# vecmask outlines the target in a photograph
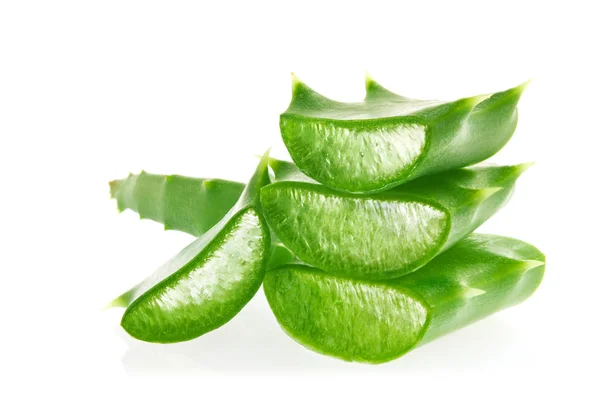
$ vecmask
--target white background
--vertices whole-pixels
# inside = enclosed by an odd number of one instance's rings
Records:
[[[459,1],[321,2],[81,1],[4,1],[0,2],[0,82],[1,248],[2,290],[0,294],[0,400],[149,400],[226,400],[232,396],[245,400],[469,400],[537,400],[551,396],[578,401],[597,400],[599,229],[598,208],[599,110],[598,15],[591,2]],[[119,215],[108,195],[108,181],[141,170],[246,180],[259,154],[272,145],[276,156],[286,156],[278,132],[278,116],[289,103],[291,70],[318,91],[337,100],[361,100],[365,70],[390,89],[415,98],[449,99],[502,90],[535,78],[520,102],[520,124],[511,142],[492,160],[499,163],[538,162],[520,180],[513,201],[479,231],[514,236],[533,243],[548,255],[546,277],[537,293],[524,303],[421,348],[392,363],[378,366],[351,364],[312,353],[286,337],[270,314],[262,291],[231,323],[195,341],[176,345],[151,345],[132,340],[118,327],[122,310],[99,311],[108,301],[137,282],[192,239],[184,233],[163,232],[162,227],[128,212]]]

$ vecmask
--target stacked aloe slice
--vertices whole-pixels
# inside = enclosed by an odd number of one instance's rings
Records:
[[[230,321],[263,285],[268,302],[281,327],[295,340],[313,350],[347,360],[374,363],[390,361],[420,345],[526,299],[541,284],[546,258],[537,248],[513,238],[471,233],[508,202],[518,178],[530,164],[507,166],[471,166],[494,155],[510,140],[517,123],[517,104],[526,85],[490,95],[470,97],[451,102],[415,100],[396,95],[367,77],[367,97],[360,103],[340,103],[324,97],[294,78],[292,102],[280,119],[281,134],[294,163],[263,157],[247,185],[224,180],[142,174],[111,182],[111,192],[121,210],[130,209],[165,226],[193,234],[198,238],[137,286],[115,299],[110,305],[127,307],[121,324],[128,333],[141,340],[164,343],[191,340]]]

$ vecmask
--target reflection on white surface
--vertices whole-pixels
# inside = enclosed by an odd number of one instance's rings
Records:
[[[283,332],[270,312],[261,289],[256,297],[234,319],[224,326],[195,340],[177,344],[151,344],[135,340],[119,328],[119,333],[129,347],[122,358],[124,369],[131,374],[158,373],[189,373],[206,372],[260,374],[264,373],[283,374],[289,373],[336,372],[347,373],[376,370],[382,372],[429,373],[436,370],[470,371],[490,369],[491,363],[513,358],[521,361],[524,357],[517,341],[520,335],[503,313],[496,315],[416,349],[403,357],[390,363],[375,366],[355,363],[349,363],[312,352],[295,342]]]

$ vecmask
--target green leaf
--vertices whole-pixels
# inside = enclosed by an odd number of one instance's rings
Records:
[[[165,230],[173,229],[199,236],[215,225],[230,210],[240,197],[245,185],[241,183],[218,179],[199,179],[176,175],[160,175],[150,174],[143,172],[139,175],[130,175],[125,179],[110,182],[111,197],[117,200],[117,204],[120,211],[130,209],[139,213],[141,219],[150,219],[164,224]]]
[[[359,103],[342,103],[327,98],[319,94],[294,77],[292,100],[287,110],[281,115],[280,126],[282,137],[294,162],[307,175],[329,187],[343,191],[358,193],[378,192],[425,175],[470,165],[484,160],[496,153],[508,142],[514,131],[517,123],[517,104],[527,84],[491,95],[481,95],[450,102],[415,100],[397,95],[387,90],[367,76],[366,85],[367,92],[365,100]]]
[[[289,265],[267,272],[264,283],[264,290],[271,308],[284,331],[294,339],[312,350],[346,360],[373,363],[382,363],[395,359],[416,347],[522,301],[531,295],[541,282],[545,268],[545,256],[533,246],[515,239],[491,235],[472,234],[416,272],[397,279],[378,282],[361,280],[328,274],[318,269],[300,265]]]
[[[397,277],[414,271],[473,231],[502,207],[511,195],[518,177],[530,165],[463,168],[420,178],[382,193],[363,195],[341,193],[303,178],[298,173],[288,172],[281,178],[288,179],[265,186],[261,191],[261,203],[268,222],[278,239],[303,261],[329,272],[362,278],[381,279]]]
[[[141,219],[149,219],[164,225],[165,230],[177,230],[196,236],[202,235],[223,218],[238,200],[246,185],[242,183],[215,178],[195,178],[177,175],[166,175],[150,174],[143,171],[138,175],[131,174],[126,178],[119,180],[114,180],[109,183],[111,198],[115,199],[120,212],[128,209],[139,213]],[[275,174],[273,180],[291,180],[299,178],[303,180],[310,180],[303,174],[290,162],[269,158],[267,162]]]
[[[259,164],[253,177],[245,188],[238,201],[218,223],[189,245],[145,280],[113,301],[110,305],[127,307],[121,322],[122,327],[132,336],[145,341],[163,343],[178,342],[192,339],[217,328],[229,321],[249,302],[261,285],[269,258],[270,240],[269,230],[262,216],[259,200],[259,189],[268,183],[267,160],[266,154]]]

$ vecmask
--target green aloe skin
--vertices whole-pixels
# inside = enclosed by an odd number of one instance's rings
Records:
[[[143,172],[138,175],[130,174],[127,178],[110,182],[111,197],[117,200],[119,211],[130,209],[139,213],[141,219],[150,219],[164,224],[165,230],[179,230],[199,237],[220,221],[238,200],[244,189],[245,184],[219,179],[199,179],[176,175],[157,175]]]
[[[221,326],[234,317],[250,300],[261,286],[265,273],[270,250],[270,233],[262,215],[259,200],[259,189],[268,183],[267,156],[265,156],[237,202],[218,223],[157,270],[154,274],[112,302],[111,306],[127,307],[120,324],[132,337],[149,342],[168,343],[190,340]],[[152,209],[151,203],[144,207]],[[147,189],[155,188],[148,185]]]
[[[545,267],[545,256],[533,246],[519,240],[492,235],[472,234],[416,272],[396,279],[377,282],[334,275],[304,265],[287,265],[268,272],[264,282],[264,290],[269,303],[280,325],[293,339],[315,351],[349,361],[380,363],[392,360],[423,344],[510,306],[520,303],[533,293],[543,278]]]
[[[280,116],[280,127],[283,140],[294,162],[306,174],[326,186],[343,191],[358,193],[378,192],[425,175],[471,165],[484,160],[496,153],[509,141],[517,125],[517,104],[526,84],[496,94],[470,97],[451,102],[429,101],[410,99],[390,92],[368,77],[366,81],[366,99],[359,103],[345,103],[334,101],[319,94],[294,77],[292,99],[288,109]]]
[[[280,164],[285,173],[278,172],[279,165],[275,162],[272,166],[280,180],[261,189],[261,202],[266,219],[277,237],[301,260],[328,272],[360,278],[385,279],[401,276],[417,269],[473,231],[502,207],[512,194],[517,178],[529,165],[474,167],[458,169],[418,179],[378,194],[349,194],[336,191],[308,180],[289,164]]]

